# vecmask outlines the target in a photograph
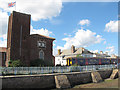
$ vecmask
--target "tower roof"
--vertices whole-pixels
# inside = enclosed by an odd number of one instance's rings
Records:
[[[54,40],[56,39],[48,36],[47,36],[39,34],[32,34],[29,36],[41,36],[43,38],[52,39],[50,40]]]

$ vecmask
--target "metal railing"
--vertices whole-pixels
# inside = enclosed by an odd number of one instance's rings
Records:
[[[109,65],[96,65],[82,66],[72,66],[58,67],[0,67],[0,75],[24,75],[28,74],[26,75],[38,74],[42,74],[55,73],[59,73],[72,72],[76,72],[91,71],[102,70],[111,69],[118,68],[118,65],[114,65],[113,64]]]

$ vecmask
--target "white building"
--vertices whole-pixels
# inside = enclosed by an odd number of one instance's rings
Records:
[[[71,49],[63,50],[62,53],[60,49],[59,48],[58,53],[55,57],[55,66],[58,65],[65,66],[67,63],[66,59],[69,57],[80,57],[78,56],[87,57],[93,57],[93,53],[92,53],[86,49],[82,47],[78,48],[75,49],[75,46],[72,45]]]
[[[78,48],[74,48],[76,47],[72,45],[71,48],[72,49],[67,49],[62,51],[62,53],[60,49],[59,48],[58,53],[55,57],[55,66],[58,65],[65,66],[67,63],[66,59],[69,57],[87,57],[85,58],[94,57],[106,58],[110,58],[110,54],[109,56],[108,53],[103,53],[103,51],[100,51],[100,53],[93,53],[82,47]]]

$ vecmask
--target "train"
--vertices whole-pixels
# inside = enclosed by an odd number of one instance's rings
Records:
[[[113,64],[117,64],[118,62],[118,58],[94,58],[96,57],[92,58],[88,58],[74,57],[70,57],[66,59],[66,66],[71,66],[76,64],[77,65],[83,66],[88,65],[104,65]]]

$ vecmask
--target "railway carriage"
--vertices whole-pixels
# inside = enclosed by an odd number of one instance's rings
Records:
[[[118,63],[118,59],[110,59],[111,64],[117,64]]]
[[[113,59],[101,58],[88,58],[74,57],[71,57],[67,58],[67,64],[66,62],[67,66],[70,66],[76,64],[81,66],[88,65],[102,65],[113,64],[117,64],[118,60],[117,59]]]

